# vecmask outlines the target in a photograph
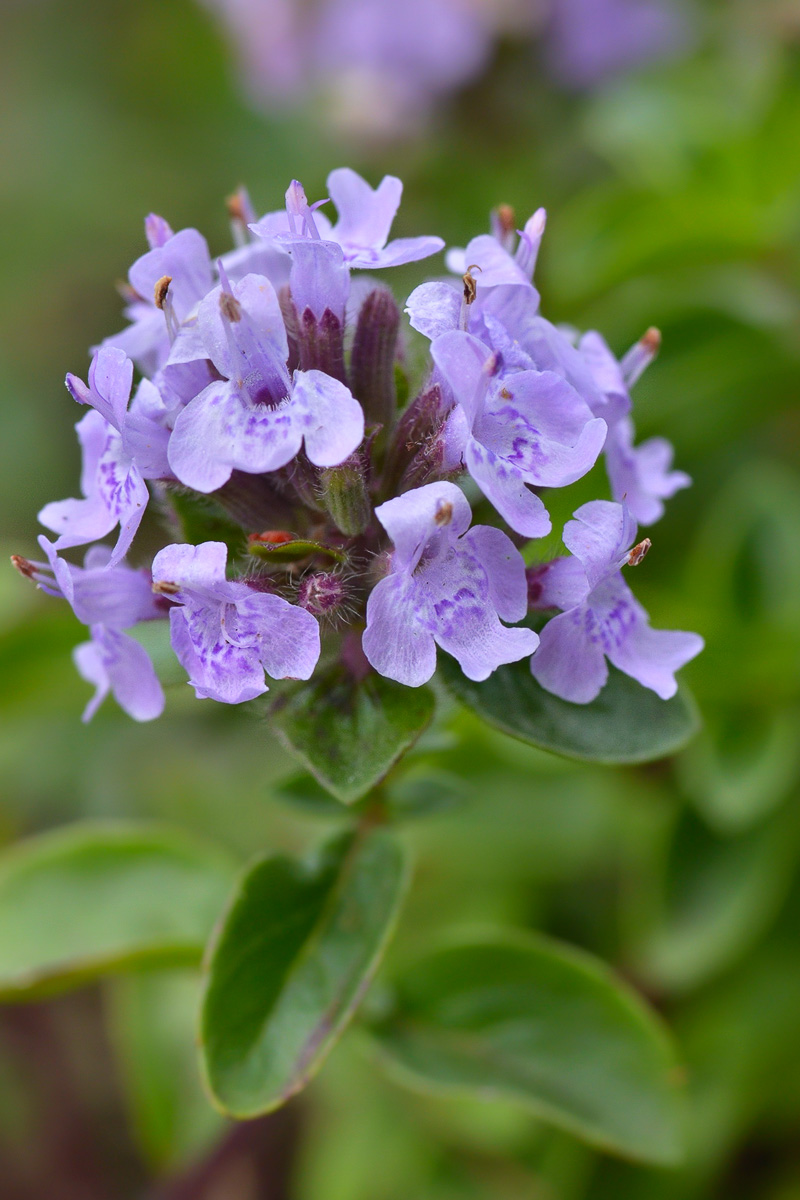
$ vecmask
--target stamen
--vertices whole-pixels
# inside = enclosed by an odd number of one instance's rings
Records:
[[[645,557],[651,548],[652,544],[650,538],[645,538],[631,549],[627,557],[627,561],[628,565],[635,566],[639,565]]]
[[[477,283],[472,273],[473,269],[482,272],[482,268],[477,264],[471,264],[462,278],[464,286],[464,301],[467,305],[471,305],[476,298],[477,290]]]
[[[468,324],[468,314],[469,306],[473,303],[476,298],[477,292],[477,283],[472,273],[473,270],[481,271],[483,269],[477,264],[471,264],[465,273],[462,277],[463,283],[463,295],[459,318],[459,329],[466,331]]]
[[[240,302],[230,293],[222,291],[220,295],[219,302],[221,314],[226,321],[234,323],[241,321],[242,315],[242,308]]]
[[[154,300],[157,308],[162,311],[164,310],[169,288],[172,282],[172,276],[164,275],[156,282],[154,290]]]
[[[639,341],[633,345],[620,361],[620,366],[624,382],[628,388],[632,387],[659,352],[662,340],[660,330],[652,326],[645,333]]]
[[[514,209],[509,204],[501,204],[491,213],[491,221],[494,235],[503,247],[509,253],[513,250],[516,230],[516,222]]]
[[[177,593],[181,590],[177,583],[167,581],[153,580],[152,585],[152,592],[157,595],[173,595]]]
[[[451,502],[447,501],[440,501],[437,506],[434,517],[435,524],[439,527],[444,527],[450,524],[453,516],[453,506]]]
[[[35,579],[36,571],[36,567],[34,563],[19,555],[14,554],[10,556],[12,565],[18,572],[27,578]]]

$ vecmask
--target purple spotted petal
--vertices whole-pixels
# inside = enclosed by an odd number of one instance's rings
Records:
[[[475,526],[464,535],[463,543],[485,571],[488,582],[488,595],[498,615],[503,621],[514,622],[523,619],[527,610],[527,584],[523,561],[519,552],[505,533],[496,528],[488,526]]]
[[[381,675],[411,687],[418,687],[428,681],[434,673],[436,664],[436,650],[427,600],[424,594],[417,595],[413,580],[401,574],[393,574],[380,581],[370,594],[367,605],[366,628],[362,636],[362,647],[369,662]]]
[[[174,607],[170,613],[171,642],[174,652],[189,676],[189,680],[198,698],[210,698],[222,703],[237,704],[253,699],[267,691],[263,668],[250,648],[241,648],[230,643],[224,637],[218,610],[204,607]]]
[[[72,654],[77,668],[82,677],[95,686],[96,692],[83,713],[83,721],[89,721],[110,690],[122,709],[138,722],[156,719],[164,709],[164,695],[147,652],[135,640],[116,630],[95,624],[91,630],[92,640],[76,647]]]
[[[467,678],[479,681],[485,679],[500,665],[517,660],[533,652],[538,644],[538,637],[533,631],[524,629],[509,629],[501,624],[494,606],[486,570],[476,556],[470,553],[466,539],[460,539],[456,553],[442,554],[429,563],[423,563],[416,581],[416,591],[426,597],[430,607],[430,619],[436,644],[456,658]]]
[[[591,626],[591,611],[585,606],[580,606],[551,619],[541,632],[539,648],[531,659],[531,672],[542,687],[565,700],[580,704],[589,703],[597,697],[608,677],[608,670],[602,646],[595,640]]]
[[[466,446],[465,460],[468,471],[486,497],[515,531],[529,537],[542,537],[547,535],[553,526],[541,498],[529,489],[520,470],[471,437]]]
[[[297,413],[297,425],[303,436],[308,459],[317,466],[325,467],[338,465],[354,451],[364,437],[364,416],[360,405],[345,385],[319,370],[295,371],[292,396],[292,404]]]
[[[677,690],[675,672],[698,654],[704,647],[703,639],[697,634],[678,631],[652,630],[646,620],[638,621],[625,639],[607,651],[609,659],[617,668],[652,690],[662,699],[669,699]]]
[[[256,474],[272,471],[286,464],[297,454],[302,443],[302,428],[298,420],[298,412],[289,400],[275,408],[254,404],[237,390],[233,383],[221,382],[212,384],[179,413],[168,447],[168,458],[172,470],[181,482],[203,493],[215,491],[227,481],[234,469]]]
[[[38,515],[42,524],[60,535],[55,545],[58,551],[102,538],[119,523],[120,533],[110,561],[112,567],[124,557],[138,528],[149,498],[147,488],[137,468],[125,454],[120,436],[100,415],[92,411],[76,427],[84,448],[84,465],[82,484],[87,497],[83,500],[67,500],[47,505]],[[99,458],[96,452],[102,435],[106,440]]]

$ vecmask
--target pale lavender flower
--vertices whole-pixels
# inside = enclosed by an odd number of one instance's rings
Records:
[[[142,384],[138,404],[128,413],[133,366],[122,350],[106,346],[97,351],[90,368],[88,386],[71,374],[67,376],[67,386],[75,400],[93,408],[76,426],[83,456],[81,483],[84,499],[69,499],[48,504],[39,513],[39,521],[58,535],[56,550],[82,545],[104,537],[119,524],[120,532],[108,565],[114,566],[125,556],[141,521],[149,496],[144,477],[159,477],[166,467],[165,448],[168,433],[151,415],[157,402],[150,392],[152,384]]]
[[[441,335],[431,345],[433,359],[456,399],[457,407],[449,422],[452,439],[460,429],[463,439],[463,460],[471,476],[498,511],[517,532],[534,538],[548,534],[552,526],[545,505],[530,486],[561,487],[574,482],[590,471],[602,449],[607,432],[604,420],[592,417],[591,410],[574,388],[553,371],[521,371],[497,377],[497,356],[487,354],[486,346],[466,332],[457,331]]]
[[[224,485],[234,469],[256,474],[273,471],[294,459],[303,444],[310,462],[323,467],[337,465],[356,449],[364,436],[363,410],[345,385],[319,370],[296,371],[291,379],[287,368],[288,344],[281,310],[274,288],[266,277],[251,275],[232,285],[225,276],[223,285],[212,290],[199,306],[196,329],[189,335],[197,340],[196,356],[210,359],[222,379],[212,382],[178,414],[167,452],[173,472],[184,484],[206,494]]]
[[[276,595],[261,591],[243,581],[226,580],[227,547],[221,542],[207,542],[200,545],[169,545],[156,555],[152,568],[154,590],[170,598],[174,605],[170,612],[172,646],[198,696],[234,705],[254,698],[269,690],[263,677],[309,679],[321,653],[318,623],[309,612]]]
[[[572,703],[587,704],[597,697],[609,676],[606,660],[665,700],[677,692],[675,672],[700,652],[704,643],[699,634],[651,629],[647,614],[634,597],[620,573],[623,565],[639,563],[649,547],[648,540],[634,547],[637,526],[626,506],[607,501],[594,501],[580,507],[564,528],[564,542],[574,557],[559,558],[529,572],[529,597],[532,607],[543,609],[554,607],[563,610],[542,629],[540,647],[530,662],[533,675],[545,689]]]
[[[269,213],[251,226],[253,233],[284,245],[293,258],[290,284],[295,305],[301,314],[307,306],[319,320],[327,307],[342,321],[349,288],[349,269],[378,269],[400,265],[426,258],[442,249],[445,243],[439,237],[427,236],[387,240],[402,196],[402,181],[387,175],[375,189],[350,168],[339,168],[328,174],[327,187],[338,212],[338,222],[334,225],[318,210],[323,201],[310,205],[301,184],[294,180],[286,194],[286,211]]]
[[[523,560],[509,538],[495,527],[477,526],[470,530],[471,509],[464,495],[453,483],[441,482],[426,485],[383,503],[375,513],[394,544],[390,573],[374,587],[367,604],[367,623],[362,642],[365,655],[376,671],[410,687],[422,686],[435,672],[437,645],[456,658],[468,679],[485,680],[499,665],[517,660],[534,651],[539,639],[531,629],[508,629],[501,621],[519,621],[526,612],[526,589]]]
[[[610,430],[605,449],[607,469],[614,499],[619,502],[624,500],[632,515],[642,525],[651,525],[663,516],[665,507],[663,501],[671,497],[679,490],[691,485],[691,478],[685,472],[671,469],[674,451],[670,441],[661,437],[654,437],[646,440],[637,446],[633,446],[634,428],[631,418],[627,417],[617,422]]]
[[[633,518],[641,525],[649,525],[659,520],[665,511],[663,501],[691,484],[691,478],[684,472],[670,469],[674,453],[671,444],[664,438],[651,438],[637,446],[633,445],[635,433],[632,419],[624,412],[630,404],[629,390],[656,355],[660,345],[660,333],[650,328],[619,363],[601,336],[595,332],[584,334],[579,343],[579,351],[608,401],[609,410],[623,413],[610,425],[605,447],[606,463],[613,499],[620,503],[624,500]]]
[[[121,332],[106,339],[101,345],[122,349],[145,375],[153,375],[166,361],[171,343],[180,327],[214,283],[207,241],[196,229],[188,228],[174,234],[165,220],[151,213],[145,223],[146,234],[151,248],[131,266],[128,277],[131,290],[131,300],[124,313],[132,324]]]
[[[122,709],[138,722],[156,719],[164,709],[164,694],[146,649],[122,631],[142,622],[164,617],[164,603],[152,593],[149,574],[123,565],[110,566],[110,552],[107,547],[94,546],[87,550],[83,568],[59,558],[53,544],[41,536],[40,541],[49,563],[28,563],[26,572],[49,594],[66,598],[79,621],[89,626],[91,640],[74,648],[73,658],[80,675],[96,689],[83,714],[84,723],[90,720],[110,691]]]

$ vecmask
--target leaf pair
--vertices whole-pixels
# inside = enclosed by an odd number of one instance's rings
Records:
[[[601,695],[590,705],[577,705],[557,698],[539,686],[525,661],[500,668],[486,681],[478,684],[467,679],[453,659],[441,654],[439,670],[449,693],[489,724],[526,743],[571,758],[609,764],[641,763],[676,753],[696,731],[699,723],[694,706],[680,693],[666,702],[613,668]],[[428,687],[409,689],[372,673],[358,684],[338,669],[293,691],[273,706],[272,721],[283,742],[324,788],[344,804],[353,804],[380,782],[429,725],[434,711],[434,695]]]
[[[413,1086],[508,1099],[598,1145],[644,1160],[667,1163],[677,1156],[678,1126],[673,1059],[662,1029],[640,1000],[592,958],[528,935],[504,933],[436,950],[396,978],[391,1007],[372,1027],[372,1037],[392,1073]],[[247,869],[237,886],[209,956],[201,1029],[203,1068],[218,1106],[232,1116],[247,1117],[276,1108],[308,1082],[351,1020],[381,959],[402,902],[408,875],[403,845],[388,829],[372,826],[337,838],[306,863],[274,855]],[[231,864],[177,831],[94,825],[36,838],[14,850],[0,867],[0,995],[20,1001],[118,970],[196,963],[231,879]]]

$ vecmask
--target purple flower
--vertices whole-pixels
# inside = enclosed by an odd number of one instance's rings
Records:
[[[169,444],[169,462],[176,476],[186,485],[206,494],[224,485],[234,469],[256,474],[273,471],[295,458],[303,443],[310,462],[323,467],[337,465],[356,449],[363,437],[364,421],[361,407],[344,384],[318,370],[296,371],[291,379],[287,368],[288,344],[280,306],[274,289],[267,278],[251,274],[234,285],[228,281],[211,291],[199,306],[196,330],[198,356],[210,359],[220,376],[179,412]]]
[[[342,321],[349,288],[349,269],[377,269],[404,264],[430,256],[444,247],[442,239],[430,236],[396,239],[387,244],[389,232],[401,200],[402,184],[398,177],[386,176],[375,190],[349,167],[331,171],[327,181],[328,190],[338,211],[338,220],[335,226],[318,209],[324,200],[309,206],[302,184],[294,180],[286,194],[286,212],[271,212],[249,227],[258,235],[285,245],[293,260],[290,283],[293,298],[299,314],[309,307],[318,320],[327,308]]]
[[[378,672],[408,686],[421,686],[435,673],[437,645],[457,659],[467,678],[485,680],[499,665],[518,660],[536,649],[538,636],[529,629],[508,629],[500,621],[519,621],[526,612],[526,589],[523,560],[507,536],[495,527],[477,526],[467,532],[471,518],[470,506],[458,486],[441,481],[412,490],[377,507],[376,514],[394,544],[390,573],[375,586],[367,603],[367,623],[362,642],[365,656]]]
[[[119,524],[120,532],[108,565],[113,567],[125,556],[139,525],[149,498],[144,478],[159,477],[168,468],[165,455],[167,432],[154,417],[158,402],[151,384],[142,384],[130,414],[127,407],[131,389],[133,366],[122,350],[106,346],[97,351],[90,368],[88,386],[75,376],[67,375],[67,386],[75,400],[93,408],[76,426],[83,456],[81,484],[85,499],[70,499],[46,505],[39,514],[40,522],[59,535],[56,550],[82,545],[104,537]]]
[[[132,298],[124,313],[132,323],[129,327],[104,341],[102,345],[122,349],[145,375],[153,375],[166,361],[170,345],[178,329],[213,284],[212,269],[206,240],[196,229],[187,228],[174,235],[167,222],[152,213],[146,220],[145,227],[151,249],[133,264],[128,274]]]
[[[449,268],[465,278],[463,286],[458,287],[446,281],[435,281],[419,285],[408,298],[406,309],[412,326],[432,340],[443,333],[458,329],[466,330],[483,341],[491,349],[502,354],[506,368],[528,369],[535,366],[529,355],[521,351],[513,331],[519,324],[521,314],[528,319],[538,311],[539,295],[531,281],[546,220],[545,209],[538,209],[519,233],[519,241],[514,252],[514,231],[501,226],[496,220],[495,234],[481,235],[470,242],[466,249],[450,249],[446,257]]]
[[[276,595],[257,590],[243,581],[226,581],[227,546],[218,542],[207,542],[200,545],[170,545],[158,553],[153,563],[153,589],[169,598],[176,605],[170,610],[171,638],[176,655],[188,673],[197,696],[234,704],[252,699],[267,691],[263,672],[274,678],[309,679],[321,653],[318,623],[309,612]]]
[[[690,477],[682,471],[670,470],[674,451],[671,445],[665,438],[651,438],[637,447],[633,445],[634,425],[626,410],[630,405],[629,390],[656,355],[660,346],[660,332],[651,328],[628,352],[619,363],[599,333],[589,332],[581,338],[578,349],[608,403],[609,412],[622,413],[610,425],[605,447],[606,464],[614,500],[620,503],[624,500],[632,516],[639,524],[650,525],[660,519],[664,512],[663,501],[691,483]]]
[[[517,532],[534,538],[546,535],[552,527],[543,502],[528,486],[561,487],[576,481],[592,468],[605,442],[606,423],[594,417],[581,396],[555,372],[523,371],[496,377],[497,357],[487,354],[485,345],[467,333],[457,331],[441,335],[430,346],[435,363],[454,394],[458,407],[449,422],[463,433],[463,457],[468,472],[497,510]]]
[[[659,437],[650,438],[635,447],[633,443],[634,427],[631,419],[626,417],[617,422],[610,430],[605,449],[607,469],[614,499],[620,503],[624,500],[635,520],[642,525],[652,525],[664,515],[664,501],[680,490],[691,485],[691,478],[683,471],[670,469],[673,457],[673,447],[667,439]]]
[[[647,540],[631,549],[636,537],[636,524],[625,506],[607,501],[594,501],[580,507],[564,528],[564,542],[574,557],[559,558],[529,572],[529,597],[533,608],[558,608],[563,610],[542,629],[540,647],[530,662],[533,675],[545,689],[570,702],[588,704],[598,695],[608,678],[607,661],[666,700],[677,692],[675,672],[703,649],[703,639],[695,633],[652,630],[644,608],[636,601],[620,572],[623,565],[638,563],[650,547]]]
[[[79,620],[89,626],[91,641],[76,646],[73,656],[78,672],[97,689],[82,715],[84,722],[90,720],[107,694],[111,691],[121,708],[137,721],[147,721],[160,716],[164,706],[164,695],[148,654],[141,645],[122,631],[139,623],[164,616],[164,604],[152,593],[149,574],[123,565],[110,566],[110,552],[107,547],[95,546],[88,550],[82,568],[58,558],[54,545],[41,536],[40,543],[48,558],[48,564],[27,564],[31,577],[49,594],[67,599]]]

